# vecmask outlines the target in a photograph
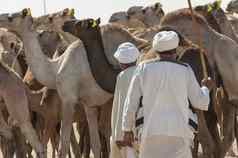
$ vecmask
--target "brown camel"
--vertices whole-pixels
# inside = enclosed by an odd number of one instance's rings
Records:
[[[1,92],[0,90],[1,98],[3,99],[9,113],[11,117],[15,120],[17,125],[20,127],[21,131],[29,141],[40,157],[43,158],[46,156],[44,152],[42,144],[41,144],[37,135],[31,124],[30,120],[29,105],[27,93],[27,89],[18,75],[5,65],[2,63],[0,63],[1,78]]]
[[[216,1],[215,3],[211,4],[210,5],[212,9],[210,12],[207,12],[208,5],[196,7],[195,10],[200,12],[201,13],[202,13],[209,23],[212,28],[216,30],[216,31],[225,35],[229,37],[235,41],[238,42],[238,38],[236,33],[233,28],[225,13],[222,9],[223,8],[217,7]],[[234,140],[234,133],[235,129],[233,128],[237,128],[237,126],[235,114],[235,107],[230,105],[228,101],[227,100],[227,95],[225,95],[221,101],[223,116],[223,129],[224,129],[223,133],[224,137],[222,141],[222,149],[224,154],[223,154],[225,157],[225,154],[230,146],[232,146],[232,144]]]
[[[235,63],[234,59],[236,55],[236,53],[235,49],[237,48],[237,44],[232,40],[214,31],[202,17],[196,14],[196,17],[198,21],[201,32],[202,47],[204,48],[208,57],[209,63],[210,63],[212,67],[217,66],[218,69],[224,82],[224,86],[226,91],[227,91],[230,102],[229,104],[236,104],[236,99],[235,99],[237,94],[236,92],[237,90],[233,88],[232,91],[230,88],[232,87],[230,86],[235,87],[236,83],[234,79],[235,78],[236,74],[229,74],[226,69],[233,70],[235,69],[236,65],[231,65],[228,63]],[[189,39],[198,44],[198,40],[196,36],[193,31],[188,31],[189,29],[192,30],[191,26],[193,25],[189,26],[187,24],[192,24],[191,16],[189,10],[183,9],[174,12],[172,12],[165,16],[161,23],[162,26],[169,26],[177,30],[187,36]],[[226,56],[222,55],[225,50],[229,50],[229,54],[226,54]],[[215,46],[210,44],[212,40],[213,43],[217,43]],[[182,25],[182,23],[183,23],[187,25]],[[219,43],[222,42],[221,46]],[[231,79],[231,75],[232,77],[233,79]]]
[[[62,56],[54,60],[49,60],[43,53],[39,44],[36,33],[32,27],[33,21],[28,9],[24,9],[22,12],[14,13],[10,18],[8,14],[0,14],[0,27],[5,27],[11,31],[16,32],[22,39],[25,49],[26,59],[31,69],[33,74],[39,82],[51,89],[56,89],[59,94],[62,101],[62,125],[60,153],[60,158],[64,158],[68,152],[70,136],[74,110],[74,106],[78,103],[79,99],[86,109],[93,106],[102,105],[108,101],[111,97],[111,95],[100,88],[96,83],[91,73],[87,60],[85,49],[80,41],[77,41],[70,45]],[[95,157],[100,157],[100,147],[97,146],[99,141],[99,136],[96,134],[95,129],[98,129],[97,120],[97,116],[91,113],[86,110],[87,118],[89,122],[90,135],[95,155]],[[78,69],[74,69],[76,65],[79,65]],[[84,82],[86,78],[87,82]],[[90,134],[95,133],[92,135]]]
[[[212,66],[216,64],[224,82],[224,85],[229,97],[229,100],[234,104],[236,103],[238,96],[238,92],[237,94],[238,89],[233,88],[237,84],[236,79],[238,75],[235,70],[237,65],[236,58],[237,54],[235,50],[238,46],[234,41],[221,34],[219,34],[212,29],[204,19],[204,18],[196,14],[196,15],[201,33],[202,46],[204,49]],[[165,16],[161,22],[161,26],[167,25],[177,30],[183,34],[195,43],[198,44],[198,40],[192,31],[192,25],[186,25],[191,23],[191,19],[189,10],[183,9],[169,13]],[[217,45],[210,45],[211,41]],[[225,54],[221,52],[225,52],[228,50],[230,52]],[[223,44],[219,45],[221,41]],[[186,24],[185,26],[181,23]]]
[[[238,1],[236,0],[231,0],[227,6],[226,10],[229,12],[236,13],[238,12]]]

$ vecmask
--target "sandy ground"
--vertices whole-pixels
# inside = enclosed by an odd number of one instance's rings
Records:
[[[233,150],[235,155],[231,155],[229,152],[226,157],[227,158],[238,158],[238,151],[237,146],[235,141],[233,145]],[[47,158],[52,158],[52,147],[50,143],[48,145]],[[76,131],[75,134],[76,132],[76,136],[79,142],[79,137],[80,139],[79,134],[78,136]],[[2,155],[1,150],[0,153],[0,158],[4,158]],[[72,148],[71,151],[72,158],[75,158],[72,152]],[[76,125],[74,125],[74,130],[76,130]],[[34,153],[33,152],[34,158],[36,157]],[[93,158],[93,156],[90,157]],[[201,158],[203,157],[198,157]],[[200,150],[201,152],[201,149]]]

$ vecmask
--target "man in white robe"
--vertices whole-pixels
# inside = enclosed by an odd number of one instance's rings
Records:
[[[111,149],[110,158],[127,158],[127,152],[130,153],[131,148],[125,147],[123,141],[122,120],[123,110],[127,93],[129,85],[135,69],[136,69],[136,61],[140,54],[139,51],[132,43],[127,42],[120,45],[114,55],[114,56],[118,61],[123,71],[118,75],[116,85],[114,96],[112,112],[112,130],[111,145]]]
[[[179,45],[180,40],[178,34],[173,31],[161,31],[154,36],[152,49],[159,54],[161,59],[144,63],[138,66],[132,79],[128,92],[125,105],[125,110],[123,116],[124,143],[131,145],[133,142],[133,134],[132,130],[134,127],[135,117],[135,113],[138,108],[141,96],[143,96],[142,102],[143,106],[144,124],[139,158],[192,158],[190,147],[190,142],[193,138],[193,133],[189,128],[188,124],[189,118],[189,105],[188,101],[189,99],[194,108],[202,110],[208,110],[208,105],[210,101],[209,94],[209,90],[213,88],[215,82],[210,79],[204,79],[202,83],[202,87],[198,84],[193,71],[189,65],[182,63],[176,61],[176,49]]]

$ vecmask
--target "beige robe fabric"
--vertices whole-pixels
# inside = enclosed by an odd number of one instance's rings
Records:
[[[111,126],[112,130],[111,143],[111,149],[110,158],[127,158],[123,156],[127,155],[126,154],[124,150],[120,150],[116,144],[115,142],[119,140],[123,140],[122,122],[122,118],[123,114],[124,104],[126,97],[129,85],[135,69],[136,69],[136,66],[133,66],[123,71],[118,75],[117,80],[114,96],[112,112]]]
[[[189,139],[185,139],[180,137],[164,136],[156,135],[155,136],[151,136],[144,139],[141,145],[141,148],[139,158],[192,158],[192,154],[191,153]]]

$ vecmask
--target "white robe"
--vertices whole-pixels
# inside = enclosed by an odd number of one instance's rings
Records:
[[[111,126],[112,128],[111,145],[111,149],[110,158],[126,158],[124,157],[126,154],[126,150],[121,150],[121,152],[115,143],[117,141],[123,140],[122,121],[122,120],[124,105],[129,85],[134,72],[136,68],[135,66],[132,67],[130,67],[123,71],[118,75],[117,80],[114,96],[112,112]]]
[[[153,136],[166,136],[183,138],[185,140],[191,140],[193,137],[193,132],[189,128],[188,124],[189,118],[189,105],[188,101],[189,99],[193,107],[202,110],[208,110],[208,105],[210,101],[208,87],[202,87],[201,89],[190,66],[169,61],[153,61],[148,63],[144,63],[138,66],[136,71],[132,79],[125,104],[125,109],[123,119],[123,131],[130,131],[133,129],[135,117],[135,113],[138,108],[140,97],[143,96],[142,104],[143,104],[144,125],[142,137],[142,140]]]

